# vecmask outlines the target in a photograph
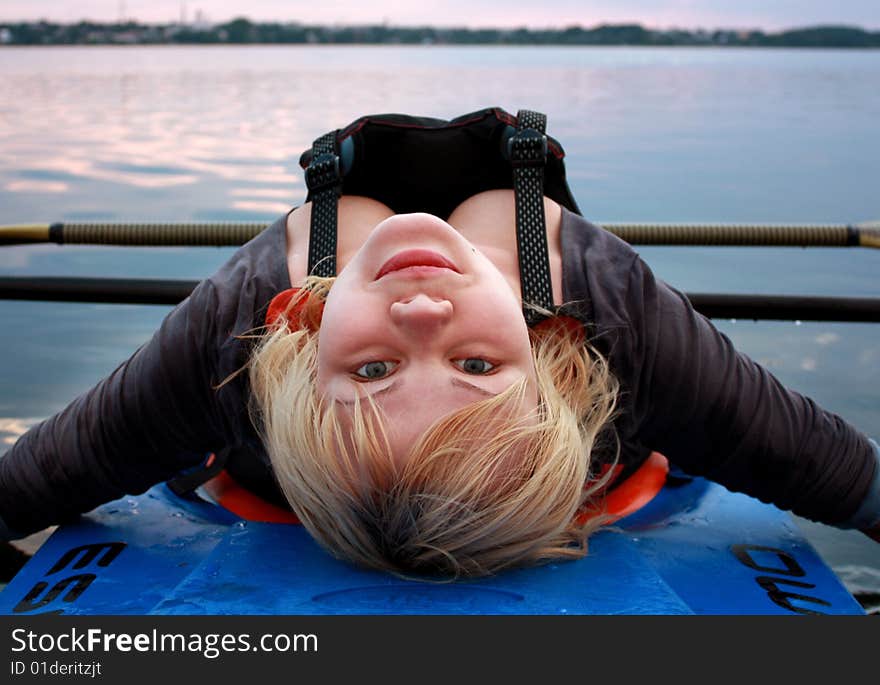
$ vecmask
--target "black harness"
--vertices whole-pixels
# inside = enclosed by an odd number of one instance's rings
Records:
[[[397,213],[426,212],[446,219],[461,202],[480,192],[497,189],[513,189],[515,195],[517,243],[523,302],[553,310],[543,197],[547,196],[574,212],[581,214],[565,179],[564,152],[560,144],[546,134],[546,115],[528,110],[520,110],[515,118],[500,108],[488,108],[447,121],[437,119],[391,114],[361,117],[348,126],[322,135],[300,158],[308,189],[307,201],[312,202],[308,266],[308,273],[320,276],[336,276],[337,217],[338,199],[342,194],[367,196],[384,203]],[[524,307],[526,320],[531,326],[541,318],[534,310]]]

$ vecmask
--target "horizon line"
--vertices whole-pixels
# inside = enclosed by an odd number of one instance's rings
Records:
[[[717,26],[710,28],[703,26],[654,26],[637,21],[601,22],[589,25],[577,22],[560,25],[532,26],[526,25],[487,25],[471,26],[458,24],[402,23],[396,24],[389,21],[382,21],[351,23],[337,22],[312,23],[303,21],[278,19],[266,20],[255,20],[243,15],[239,15],[223,21],[206,21],[205,26],[214,27],[240,20],[244,20],[256,25],[267,24],[296,25],[306,27],[342,28],[381,27],[392,29],[432,29],[482,31],[488,30],[503,31],[525,30],[530,31],[556,31],[574,28],[593,29],[604,27],[637,26],[650,31],[685,31],[690,32],[703,31],[758,32],[769,34],[811,29],[828,28],[841,28],[856,29],[868,32],[880,32],[880,27],[869,27],[857,24],[839,23],[819,23],[796,25],[778,29],[766,29],[754,26]],[[101,20],[86,18],[74,20],[54,20],[43,17],[35,19],[0,19],[0,24],[24,23],[29,24],[43,23],[64,26],[71,26],[81,23],[90,23],[109,26],[118,26],[131,23],[143,26],[193,26],[201,23],[194,20],[183,22],[177,20],[161,21],[143,21],[133,17],[114,20]]]

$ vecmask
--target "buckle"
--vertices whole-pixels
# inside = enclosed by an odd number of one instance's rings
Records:
[[[507,140],[507,156],[513,167],[531,167],[546,166],[548,150],[548,140],[546,135],[532,128],[527,128],[519,131]]]
[[[312,161],[306,169],[305,174],[305,178],[308,189],[313,193],[317,193],[332,188],[337,188],[341,187],[342,181],[342,176],[340,170],[340,161],[337,155],[330,153],[325,153],[320,155]]]

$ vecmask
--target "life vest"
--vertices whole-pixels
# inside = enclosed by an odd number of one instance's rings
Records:
[[[516,201],[516,229],[523,302],[553,310],[543,199],[545,195],[573,212],[581,213],[566,181],[562,144],[546,134],[546,115],[529,110],[520,110],[515,117],[500,108],[488,108],[448,120],[393,114],[363,116],[341,129],[322,134],[301,156],[300,165],[304,170],[308,191],[307,200],[312,202],[308,266],[308,273],[321,276],[336,275],[337,199],[342,195],[362,195],[386,204],[396,213],[426,212],[445,219],[466,199],[486,190],[513,189]],[[540,318],[533,309],[524,308],[525,319],[532,325]]]

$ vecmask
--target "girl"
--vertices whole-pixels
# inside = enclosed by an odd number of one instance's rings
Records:
[[[377,199],[348,195],[339,198],[335,279],[308,276],[312,203],[296,209],[249,242],[167,317],[154,337],[111,375],[60,413],[28,431],[0,461],[0,519],[7,539],[30,533],[128,493],[137,493],[203,462],[207,453],[227,453],[229,474],[270,498],[281,493],[306,527],[331,553],[357,563],[398,573],[489,574],[511,566],[585,554],[587,537],[602,521],[602,493],[656,450],[683,469],[816,520],[880,535],[880,450],[855,428],[780,384],[771,374],[743,355],[675,290],[657,280],[631,247],[546,196],[543,202],[553,308],[522,309],[527,277],[520,270],[515,192],[501,189],[479,192],[457,206],[445,220],[424,212],[397,214]]]

